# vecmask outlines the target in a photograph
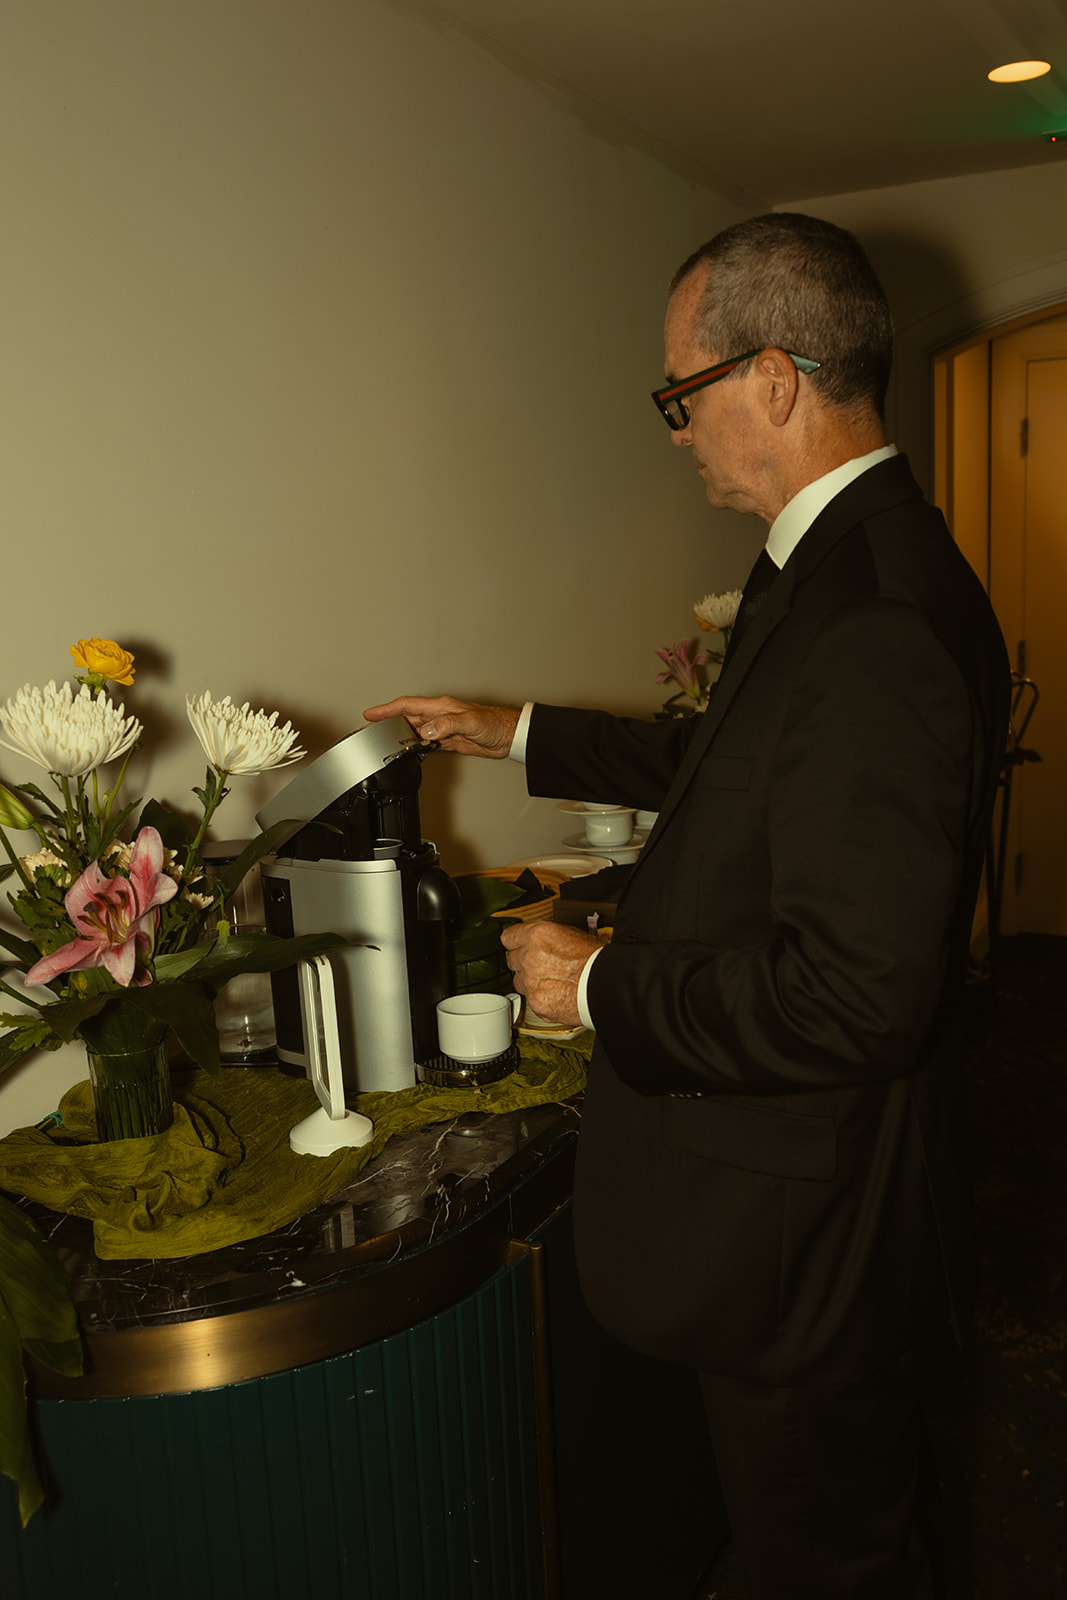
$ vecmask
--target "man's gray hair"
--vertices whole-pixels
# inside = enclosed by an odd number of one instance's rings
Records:
[[[725,229],[693,253],[674,275],[672,293],[697,267],[710,266],[709,278],[694,321],[693,335],[712,360],[727,360],[746,350],[777,347],[822,363],[809,380],[825,402],[850,411],[872,412],[881,419],[892,360],[893,327],[887,298],[867,257],[853,234],[829,222],[799,213],[784,212],[753,217]]]

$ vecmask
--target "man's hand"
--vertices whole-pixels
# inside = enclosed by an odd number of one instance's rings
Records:
[[[502,932],[502,942],[507,952],[508,964],[515,976],[515,989],[526,997],[530,1009],[547,1022],[565,1026],[581,1026],[577,997],[580,976],[590,955],[603,946],[597,938],[572,927],[547,921],[508,925]]]
[[[519,710],[464,702],[449,696],[435,698],[403,697],[367,709],[362,713],[369,723],[393,717],[404,717],[424,744],[437,743],[443,750],[492,759],[502,759],[508,756],[520,715]]]

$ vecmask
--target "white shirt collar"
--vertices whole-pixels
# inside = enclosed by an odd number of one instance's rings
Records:
[[[766,550],[779,568],[783,566],[822,510],[851,482],[879,462],[889,459],[898,453],[897,446],[889,444],[849,461],[802,488],[777,516],[768,533]]]

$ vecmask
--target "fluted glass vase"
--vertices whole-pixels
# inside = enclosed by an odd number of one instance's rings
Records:
[[[86,1046],[99,1141],[151,1136],[165,1131],[173,1122],[173,1102],[165,1037],[161,1042],[114,1052],[106,1052]]]

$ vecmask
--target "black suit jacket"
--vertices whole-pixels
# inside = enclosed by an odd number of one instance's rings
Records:
[[[899,456],[875,466],[846,488],[816,520],[782,570],[698,719],[653,724],[537,705],[526,744],[530,792],[575,798],[607,796],[661,813],[620,901],[613,939],[590,972],[589,1004],[598,1031],[579,1145],[574,1222],[585,1295],[594,1314],[621,1339],[663,1360],[780,1383],[843,1381],[867,1373],[909,1346],[944,1282],[959,1313],[967,1298],[969,1199],[959,1160],[963,987],[972,919],[1008,718],[1009,664],[986,594]]]

